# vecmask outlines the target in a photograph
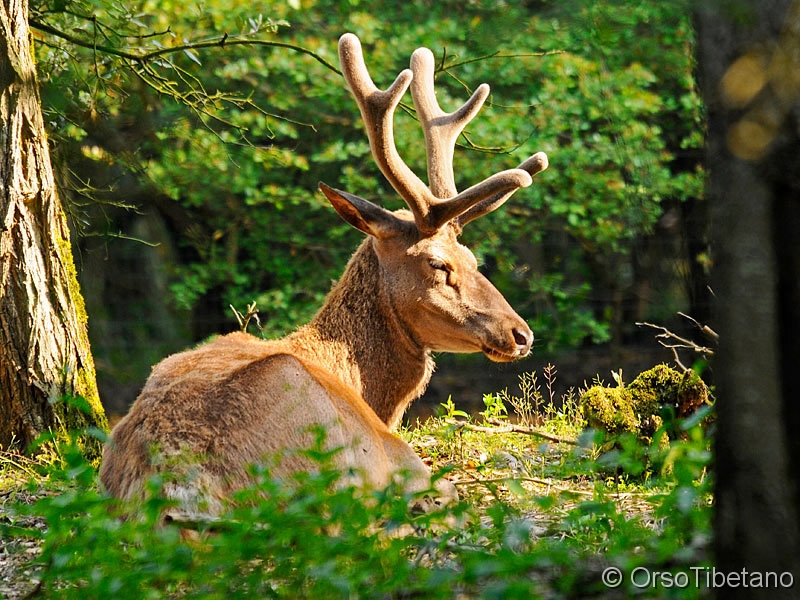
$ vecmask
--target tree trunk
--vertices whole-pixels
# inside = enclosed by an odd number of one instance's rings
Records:
[[[797,598],[800,575],[800,400],[797,370],[800,359],[800,92],[800,0],[749,0],[740,2],[705,3],[699,17],[699,62],[709,120],[709,194],[713,209],[713,285],[717,302],[715,327],[720,335],[720,347],[714,362],[718,413],[715,538],[717,569],[724,573],[792,573],[794,588],[731,587],[720,593],[720,598]]]
[[[24,449],[41,433],[50,431],[57,436],[90,426],[108,428],[98,396],[94,368],[87,333],[87,319],[72,257],[66,218],[55,187],[32,53],[32,41],[28,25],[28,0],[0,0],[0,219],[0,396],[0,448],[20,447]],[[100,444],[91,442],[86,452],[96,454]]]

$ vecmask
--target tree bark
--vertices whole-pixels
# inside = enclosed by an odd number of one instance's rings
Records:
[[[800,575],[800,401],[796,370],[800,356],[800,102],[800,0],[745,0],[738,2],[705,2],[699,16],[699,61],[708,117],[709,158],[709,198],[713,208],[713,287],[717,299],[715,327],[721,338],[714,364],[717,385],[716,502],[715,538],[717,569],[726,573],[792,573],[793,588],[730,587],[718,593],[723,598],[797,598]]]
[[[87,333],[87,319],[72,256],[66,217],[55,186],[42,113],[29,28],[27,0],[0,0],[0,404],[0,449],[15,446],[25,449],[39,434],[49,431],[58,436],[91,426],[108,428],[98,396],[94,368]],[[88,455],[96,455],[100,444],[86,441]]]

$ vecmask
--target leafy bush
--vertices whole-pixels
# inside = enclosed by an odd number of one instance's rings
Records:
[[[35,502],[20,493],[4,495],[0,533],[8,540],[35,539],[42,549],[34,564],[40,597],[77,598],[396,598],[603,597],[619,597],[601,582],[604,568],[618,567],[626,579],[619,592],[645,598],[664,598],[664,587],[639,589],[630,578],[636,567],[675,573],[709,565],[710,505],[709,440],[697,421],[684,422],[685,437],[660,457],[661,470],[641,458],[663,450],[638,445],[634,437],[596,463],[592,438],[579,445],[539,444],[526,434],[454,429],[444,417],[430,420],[403,434],[424,454],[435,461],[460,488],[462,503],[425,513],[415,512],[396,485],[382,491],[336,486],[340,474],[326,468],[323,454],[318,472],[298,474],[289,484],[272,479],[264,469],[254,469],[254,485],[236,494],[236,505],[214,522],[191,524],[190,535],[160,517],[168,502],[159,497],[160,480],[152,479],[149,498],[137,507],[109,498],[97,489],[95,469],[82,458],[79,447],[62,446],[61,462],[41,471],[29,486]],[[703,598],[706,591],[689,586],[668,590],[673,598]],[[495,399],[492,414],[502,413]]]

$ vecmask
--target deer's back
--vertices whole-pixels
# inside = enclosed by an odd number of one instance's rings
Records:
[[[427,489],[427,469],[409,446],[393,436],[362,399],[322,367],[296,358],[283,341],[264,342],[246,334],[229,334],[197,348],[168,357],[154,367],[153,372],[127,416],[118,423],[105,450],[100,476],[108,491],[119,498],[132,498],[141,493],[148,476],[161,471],[176,480],[165,483],[165,493],[189,505],[188,512],[214,512],[229,492],[248,483],[248,465],[266,461],[276,476],[315,467],[299,450],[313,446],[316,428],[325,428],[328,448],[344,448],[333,458],[337,466],[362,472],[368,483],[378,486],[388,484],[393,471],[406,470],[418,476],[418,488]]]

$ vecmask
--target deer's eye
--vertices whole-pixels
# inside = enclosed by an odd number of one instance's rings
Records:
[[[428,262],[430,267],[435,271],[434,275],[438,281],[441,281],[452,287],[457,287],[457,278],[454,270],[449,264],[439,259],[431,258]],[[441,278],[439,275],[441,273]]]
[[[439,270],[446,273],[450,272],[450,268],[443,261],[433,258],[428,261],[431,268],[435,270]]]

